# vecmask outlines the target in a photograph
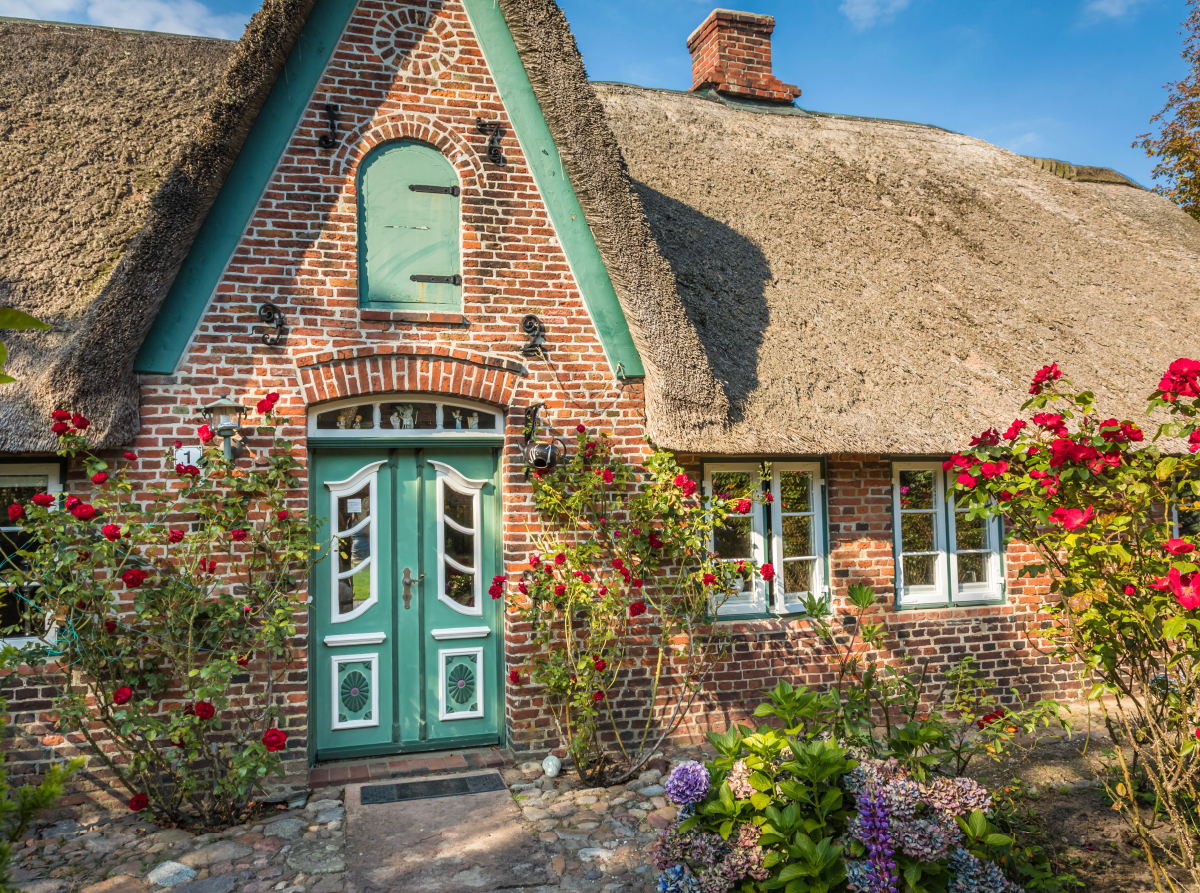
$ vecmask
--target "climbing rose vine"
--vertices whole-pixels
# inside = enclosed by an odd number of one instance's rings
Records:
[[[150,809],[157,821],[214,827],[238,822],[272,776],[282,777],[282,758],[288,743],[280,684],[293,666],[297,622],[307,612],[302,587],[316,555],[312,527],[304,514],[287,510],[286,500],[303,492],[291,443],[277,438],[272,394],[254,442],[265,447],[256,457],[229,462],[208,437],[199,465],[175,464],[171,452],[161,458],[169,483],[146,486],[140,473],[158,462],[128,451],[115,467],[91,452],[83,435],[88,420],[61,410],[53,418],[61,455],[83,465],[94,486],[89,492],[63,497],[41,495],[6,511],[31,539],[0,581],[23,606],[23,624],[4,632],[49,628],[46,638],[23,650],[6,647],[0,658],[7,667],[26,665],[53,691],[51,710],[61,731],[84,741],[129,793],[130,810]]]
[[[529,469],[544,531],[534,537],[537,547],[514,590],[513,608],[531,630],[535,650],[528,661],[528,681],[514,666],[508,680],[518,694],[527,683],[543,697],[580,776],[589,783],[622,783],[633,776],[684,718],[726,652],[727,634],[712,625],[718,605],[759,577],[770,580],[772,566],[725,560],[712,551],[713,532],[729,518],[750,511],[749,499],[701,498],[697,485],[665,451],[655,452],[638,468],[613,451],[608,434],[591,434],[580,424],[573,453],[560,468],[542,474]]]
[[[1200,887],[1200,867],[1197,860],[1200,695],[1200,570],[1195,552],[1200,512],[1200,362],[1184,358],[1170,364],[1147,406],[1171,417],[1148,433],[1136,422],[1102,413],[1092,392],[1077,390],[1053,363],[1036,373],[1024,408],[1031,418],[1015,420],[1003,434],[993,428],[974,438],[970,448],[946,461],[958,500],[969,507],[968,517],[1002,515],[1007,532],[1034,547],[1042,562],[1021,572],[1032,576],[1050,570],[1057,599],[1046,607],[1055,623],[1049,632],[1058,659],[1080,662],[1095,682],[1091,692],[1114,736],[1132,749],[1133,761],[1123,749],[1114,747],[1107,785],[1114,804],[1140,839],[1160,890],[1178,888],[1166,878],[1168,870],[1185,872]],[[1151,834],[1157,813],[1166,816],[1174,832],[1173,843],[1165,848]]]

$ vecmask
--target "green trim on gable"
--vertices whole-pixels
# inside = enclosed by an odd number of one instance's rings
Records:
[[[576,194],[568,179],[558,151],[497,0],[463,0],[492,77],[497,85],[525,156],[609,361],[615,372],[619,364],[624,377],[643,377],[645,372],[610,277]]]
[[[179,271],[135,362],[135,372],[172,375],[188,345],[199,321],[263,193],[356,6],[358,0],[317,0],[288,58]]]
[[[138,355],[134,370],[151,374],[172,374],[190,343],[197,326],[325,68],[330,55],[355,9],[357,0],[318,0],[179,272]],[[464,0],[465,6],[524,153],[612,368],[631,378],[643,377],[644,369],[608,272],[564,167],[502,13],[495,0]]]

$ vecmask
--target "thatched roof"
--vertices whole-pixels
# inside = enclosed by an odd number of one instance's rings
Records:
[[[46,419],[53,408],[66,407],[89,415],[96,444],[113,446],[129,440],[138,428],[138,390],[132,369],[135,356],[194,237],[312,5],[312,0],[267,0],[240,42],[9,20],[0,21],[0,200],[4,208],[0,246],[0,305],[22,308],[53,324],[50,332],[5,333],[10,352],[8,370],[20,383],[0,387],[0,452],[53,450]]]
[[[1015,155],[971,138],[922,125],[824,115],[703,95],[589,83],[568,24],[553,0],[498,0],[621,299],[647,372],[647,419],[651,438],[672,449],[724,454],[945,453],[977,431],[1012,419],[1033,370],[1053,359],[1116,410],[1132,417],[1170,359],[1193,351],[1186,341],[1199,316],[1200,223],[1113,172]],[[137,397],[132,361],[223,178],[311,7],[312,0],[266,0],[239,44],[71,27],[0,24],[1,163],[6,235],[0,246],[0,303],[31,310],[55,323],[54,331],[13,336],[11,370],[23,383],[0,390],[0,452],[51,448],[43,419],[58,404],[89,413],[101,444],[116,445],[137,430]]]
[[[660,384],[650,434],[665,447],[709,453],[943,453],[964,445],[971,434],[1014,418],[1035,369],[1053,360],[1115,412],[1137,418],[1170,360],[1197,352],[1193,336],[1200,323],[1200,225],[1168,201],[1111,172],[1076,167],[1073,180],[977,139],[921,125],[794,113],[770,114],[711,97],[614,85],[595,86],[658,245],[674,272],[682,315],[672,310],[670,325],[642,357]],[[672,345],[699,337],[707,362],[678,365]],[[714,386],[724,399],[708,401]]]

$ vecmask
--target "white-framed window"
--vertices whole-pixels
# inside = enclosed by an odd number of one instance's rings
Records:
[[[503,438],[505,425],[504,414],[496,408],[464,401],[447,402],[424,395],[391,394],[344,399],[311,407],[308,413],[308,437],[313,438],[354,438],[487,437]]]
[[[377,525],[373,520],[373,511],[377,504],[378,469],[386,462],[380,461],[365,466],[345,480],[325,483],[330,491],[330,511],[332,528],[331,583],[333,596],[331,600],[331,623],[342,623],[360,616],[379,600],[378,565],[373,558],[378,554]]]
[[[803,610],[802,599],[808,594],[829,595],[826,581],[827,529],[824,516],[823,481],[820,463],[794,463],[772,462],[771,493],[772,560],[777,573],[773,585],[774,611],[778,613],[792,613]]]
[[[1000,526],[997,519],[967,520],[965,509],[956,505],[948,495],[947,480],[939,462],[895,462],[893,466],[893,511],[895,534],[897,607],[988,602],[1003,599]]]
[[[432,461],[436,474],[438,574],[438,599],[457,613],[475,616],[482,616],[482,579],[481,492],[488,481],[470,479],[448,464]]]
[[[2,517],[7,520],[7,507],[13,504],[27,505],[32,496],[42,493],[58,493],[62,491],[61,469],[57,463],[34,464],[13,463],[0,465],[0,511],[6,512]],[[40,640],[54,641],[54,629],[48,618],[45,632],[33,629],[20,593],[0,589],[0,630],[18,624],[24,624],[26,635],[13,635],[0,638],[0,643],[21,647]],[[0,570],[18,559],[16,553],[26,546],[27,538],[18,526],[0,526]]]
[[[705,496],[729,499],[746,499],[750,501],[750,511],[744,515],[731,515],[722,527],[714,531],[710,547],[721,561],[733,563],[743,561],[757,565],[766,561],[766,540],[763,506],[753,498],[761,494],[760,466],[756,463],[714,463],[705,465],[703,485]],[[739,582],[737,587],[718,607],[719,616],[758,614],[766,613],[767,603],[767,584],[748,571]]]

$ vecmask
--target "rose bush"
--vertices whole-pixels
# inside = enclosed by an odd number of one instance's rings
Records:
[[[555,471],[532,473],[534,498],[546,531],[533,537],[538,548],[514,590],[513,608],[530,627],[536,651],[528,661],[529,683],[538,687],[582,778],[590,784],[621,783],[634,775],[682,720],[726,651],[728,635],[713,625],[716,610],[729,596],[758,577],[771,579],[771,565],[724,561],[711,550],[712,532],[730,516],[750,510],[737,499],[700,499],[697,486],[667,452],[657,451],[638,469],[613,452],[608,434],[590,435],[580,424],[573,456]],[[520,667],[509,668],[510,685],[523,686]]]
[[[283,777],[281,752],[286,746],[284,699],[277,686],[293,665],[297,623],[307,612],[302,590],[317,551],[308,517],[287,509],[287,499],[303,493],[291,442],[277,438],[273,400],[256,434],[268,445],[254,464],[226,460],[219,446],[205,445],[199,466],[176,465],[171,454],[162,457],[171,483],[145,486],[134,473],[148,462],[132,452],[115,468],[91,452],[82,433],[88,420],[56,412],[61,455],[81,464],[95,485],[89,492],[57,500],[35,497],[29,504],[8,509],[31,539],[1,581],[22,604],[25,628],[50,627],[45,639],[23,650],[8,646],[0,658],[8,668],[26,664],[53,692],[51,710],[63,732],[84,740],[129,792],[131,810],[150,809],[157,821],[214,827],[239,821],[273,775]]]
[[[1019,419],[1002,435],[990,429],[945,464],[957,472],[956,497],[969,508],[968,517],[1002,515],[1007,530],[1035,549],[1042,562],[1023,571],[1031,576],[1050,571],[1057,599],[1046,607],[1055,624],[1048,630],[1057,658],[1082,664],[1095,684],[1090,693],[1120,746],[1112,749],[1108,793],[1140,841],[1160,890],[1177,888],[1167,873],[1181,871],[1200,887],[1196,843],[1200,828],[1200,757],[1197,727],[1200,715],[1200,566],[1196,562],[1196,509],[1200,507],[1200,362],[1184,358],[1171,363],[1148,402],[1148,410],[1170,413],[1149,438],[1136,422],[1105,416],[1091,391],[1077,390],[1055,365],[1045,367],[1035,378],[1023,410],[1032,411],[1031,424]],[[1172,826],[1172,844],[1162,847],[1152,831],[1160,815]]]

